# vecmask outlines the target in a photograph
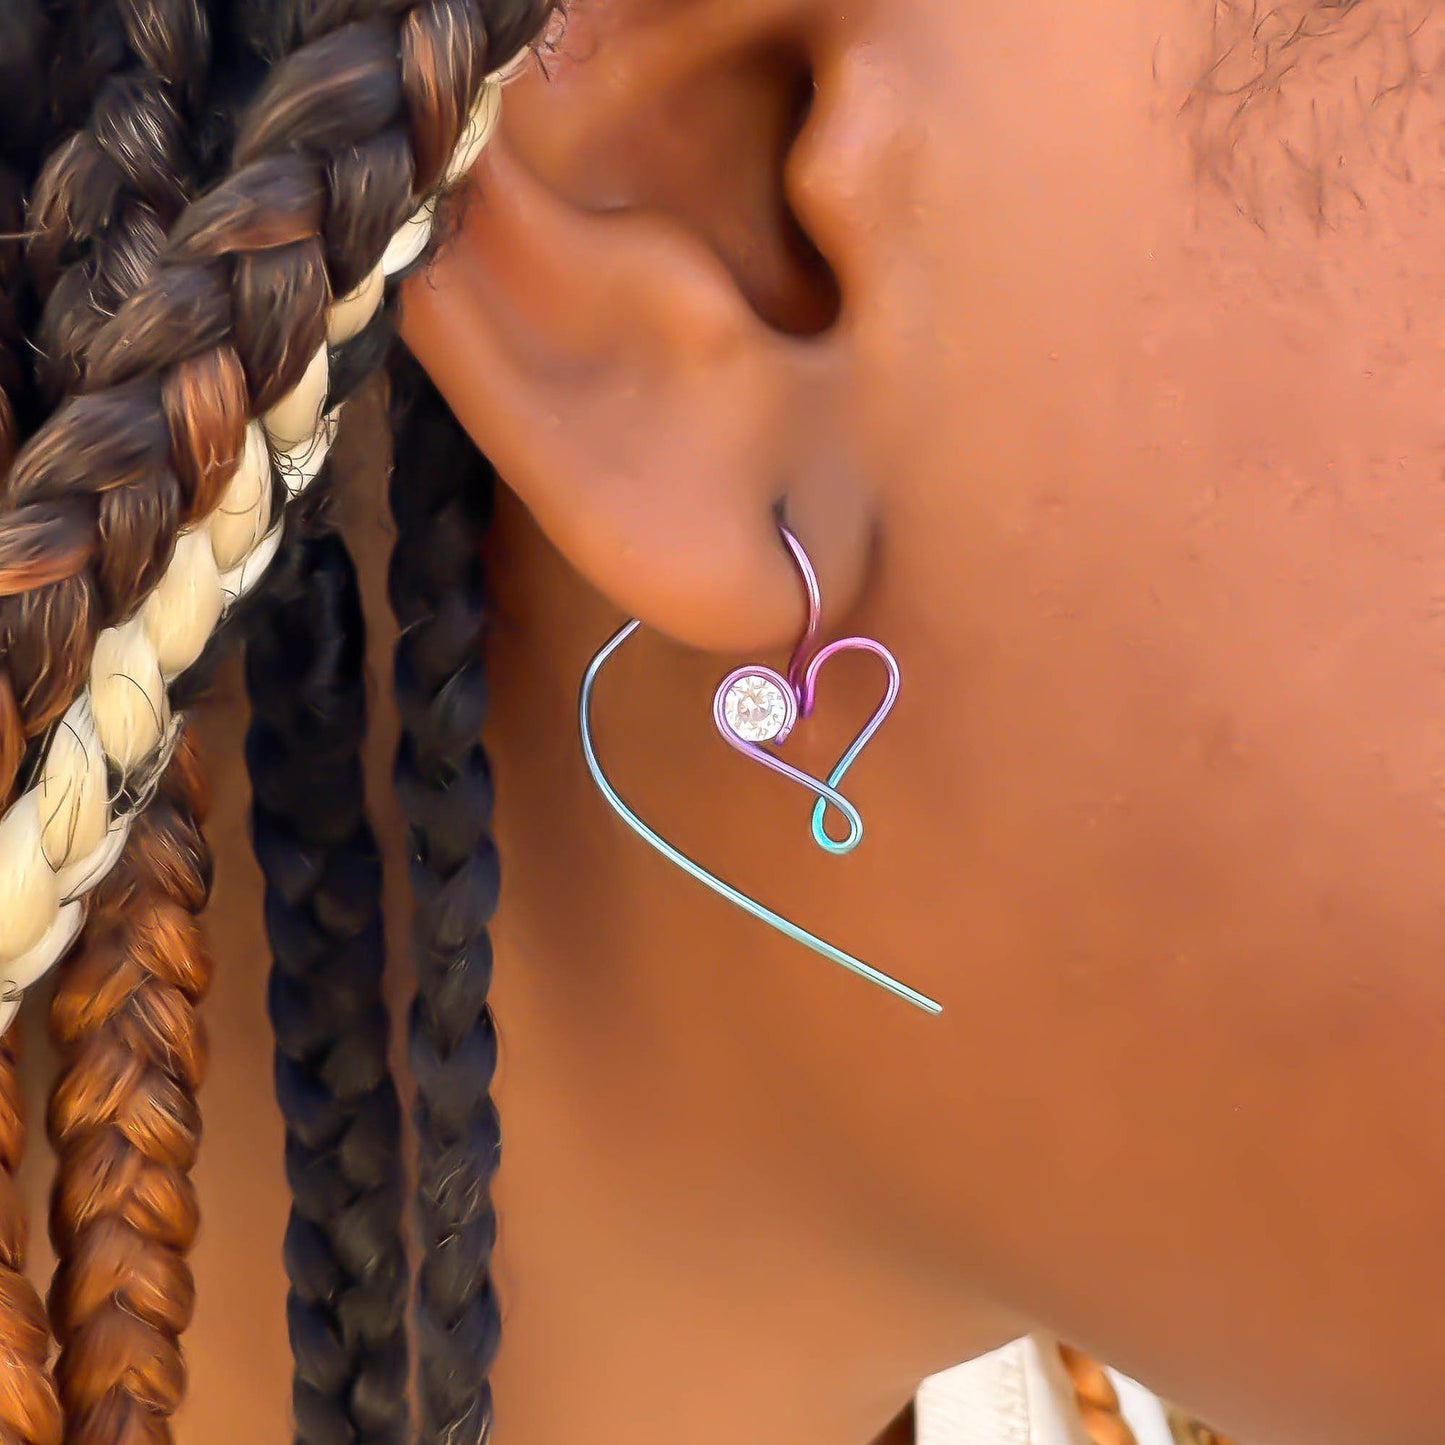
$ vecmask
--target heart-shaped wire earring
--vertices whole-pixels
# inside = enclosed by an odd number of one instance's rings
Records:
[[[841,639],[815,651],[821,619],[821,596],[816,572],[799,540],[779,517],[779,532],[801,575],[807,600],[807,623],[785,675],[760,663],[735,669],[724,678],[714,697],[714,719],[722,736],[731,746],[818,795],[811,826],[816,843],[833,854],[847,854],[860,844],[864,828],[858,809],[838,790],[844,778],[894,706],[902,682],[899,666],[891,651],[875,639],[855,636]],[[598,758],[591,727],[591,703],[596,679],[608,660],[642,625],[633,618],[602,646],[583,675],[579,703],[581,742],[587,765],[600,792],[628,826],[675,865],[755,918],[920,1009],[934,1015],[942,1013],[942,1005],[792,922],[714,874],[662,837],[630,808],[607,778]],[[828,661],[844,651],[868,651],[883,660],[888,684],[879,706],[824,781],[802,771],[772,752],[815,707],[819,674]],[[837,840],[826,831],[828,808],[837,810],[848,826],[847,837]]]

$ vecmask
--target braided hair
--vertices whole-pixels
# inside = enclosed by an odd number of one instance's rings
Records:
[[[52,1118],[59,1157],[52,1206],[52,1236],[58,1256],[50,1310],[60,1350],[58,1376],[72,1439],[104,1441],[117,1429],[140,1438],[166,1439],[183,1380],[179,1340],[193,1291],[186,1255],[195,1231],[196,1203],[189,1172],[198,1146],[200,1027],[193,1011],[211,967],[197,928],[172,927],[147,939],[141,917],[106,909],[139,907],[168,881],[156,872],[155,817],[146,820],[95,901],[93,927],[79,958],[62,969],[52,1014],[64,1040],[64,1069],[54,1088]],[[43,306],[37,330],[40,398],[50,406],[85,386],[87,344],[110,316],[145,282],[173,222],[202,179],[190,144],[211,50],[208,17],[197,0],[79,0],[64,18],[56,43],[55,107],[60,133],[42,167],[31,197],[30,272]],[[108,1010],[76,1009],[71,992],[99,960],[142,970],[142,983]],[[191,805],[200,779],[194,759],[184,774],[190,787],[170,789],[167,847],[176,847],[182,833],[196,842],[195,868],[208,879],[209,861]],[[122,1056],[134,1035],[145,1042],[130,1067]],[[172,904],[194,903],[194,878]],[[149,1208],[131,1207],[141,1186],[150,1191]],[[123,1257],[131,1278],[116,1274]]]
[[[1085,1430],[1092,1445],[1138,1445],[1135,1434],[1125,1418],[1117,1389],[1104,1366],[1082,1351],[1062,1341],[1058,1347],[1059,1355],[1074,1391],[1076,1404]]]
[[[379,846],[366,818],[362,755],[366,729],[365,630],[356,571],[342,538],[326,523],[324,502],[296,518],[247,627],[246,682],[253,715],[245,752],[253,791],[252,841],[265,882],[265,923],[272,956],[267,1002],[275,1034],[274,1090],[286,1124],[286,1171],[293,1198],[282,1255],[289,1280],[287,1315],[293,1359],[292,1406],[299,1445],[398,1444],[407,1436],[409,1361],[406,1328],[409,1276],[402,1234],[404,1198],[400,1100],[390,1066]],[[336,409],[375,370],[390,341],[391,325],[383,310],[366,320],[366,286],[362,277],[359,320],[330,324],[329,409]],[[273,0],[260,0],[235,11],[238,43],[270,65],[305,39],[299,16]]]
[[[288,1312],[296,1370],[292,1393],[299,1441],[398,1440],[406,1429],[405,1261],[397,1238],[402,1204],[398,1105],[387,1062],[387,1017],[383,998],[378,861],[374,839],[365,824],[359,756],[364,722],[362,679],[363,624],[354,570],[338,537],[296,536],[282,565],[297,596],[265,610],[266,626],[251,636],[247,677],[256,721],[247,747],[255,794],[252,831],[267,884],[267,917],[274,958],[270,999],[277,1036],[277,1094],[288,1123],[288,1173],[296,1200],[287,1234]],[[424,1266],[418,1296],[424,1439],[479,1440],[491,1419],[486,1377],[495,1349],[495,1328],[473,1338],[455,1306],[435,1339],[433,1256],[456,1251],[456,1238],[428,1229],[437,1217],[422,1210]],[[391,340],[384,315],[354,334],[332,325],[332,397],[338,400],[377,365]],[[272,55],[298,40],[295,17],[256,7],[251,42]],[[421,1127],[421,1172],[426,1175],[433,1129]],[[449,1406],[433,1411],[443,1381]],[[365,295],[369,282],[358,276],[357,295]]]
[[[190,1175],[199,1143],[200,1118],[195,1096],[204,1071],[206,1041],[196,1009],[209,984],[211,964],[197,920],[210,892],[211,856],[198,822],[205,803],[198,759],[183,737],[152,802],[137,818],[120,864],[97,889],[82,947],[60,972],[51,1007],[51,1031],[65,1068],[51,1101],[49,1132],[58,1160],[50,1223],[58,1261],[50,1295],[50,1313],[61,1348],[56,1370],[69,1443],[170,1442],[169,1420],[180,1403],[186,1379],[178,1339],[191,1318],[195,1290],[186,1257],[195,1239],[199,1211]]]
[[[24,1273],[28,1223],[14,1178],[25,1146],[26,1128],[13,1037],[0,1039],[0,1440],[17,1445],[61,1445],[63,1416],[49,1374],[50,1332],[46,1313],[37,1291]]]
[[[436,189],[464,165],[495,87],[485,75],[520,50],[545,18],[546,0],[303,0],[254,9],[265,23],[220,28],[228,59],[247,43],[270,69],[235,68],[260,82],[234,110],[217,182],[203,185],[211,148],[180,155],[205,70],[206,12],[185,0],[94,7],[79,0],[63,12],[72,33],[110,39],[79,47],[107,77],[47,166],[33,198],[32,278],[44,298],[42,391],[54,410],[16,455],[0,486],[0,858],[0,964],[17,990],[45,971],[76,934],[89,890],[122,860],[93,902],[93,924],[57,995],[52,1022],[68,1066],[50,1111],[62,1163],[51,1228],[63,1258],[50,1303],[62,1344],[60,1385],[76,1438],[163,1438],[183,1380],[175,1341],[188,1313],[184,1253],[194,1228],[185,1175],[194,1152],[201,1053],[193,1009],[207,970],[198,937],[174,921],[204,899],[195,760],[185,751],[146,812],[151,782],[173,736],[171,683],[196,662],[217,622],[265,570],[280,541],[279,506],[308,486],[326,459],[340,394],[380,356],[373,316],[386,280],[415,262],[430,235]],[[168,1302],[125,1295],[116,1243],[123,1233],[143,1279],[167,1279]],[[140,116],[147,145],[131,152],[115,136],[124,115]],[[130,980],[125,1001],[99,987],[103,974]],[[123,1078],[120,1039],[138,1055]],[[374,1369],[354,1353],[341,1371]],[[341,1380],[353,1408],[367,1396]]]
[[[290,1288],[287,1309],[295,1366],[293,1398],[297,1438],[305,1442],[402,1442],[407,1428],[406,1265],[401,1236],[403,1201],[400,1104],[389,1066],[379,849],[366,819],[361,754],[365,731],[364,634],[355,568],[339,534],[301,527],[286,549],[248,632],[246,670],[253,717],[246,750],[253,791],[252,834],[266,883],[266,922],[273,955],[268,1001],[276,1036],[275,1084],[287,1128],[286,1163],[293,1201],[284,1249]]]
[[[253,423],[296,489],[314,477],[328,386],[327,332],[344,330],[330,304],[405,264],[407,247],[429,234],[432,198],[469,123],[469,105],[482,90],[490,56],[505,59],[537,28],[542,0],[355,1],[344,5],[296,5],[301,44],[276,64],[240,114],[227,175],[181,210],[145,276],[83,346],[84,390],[64,402],[20,453],[0,488],[0,634],[6,643],[0,681],[0,799],[13,796],[27,742],[55,723],[85,689],[118,675],[106,667],[112,652],[143,649],[135,626],[144,602],[170,576],[182,531],[194,539],[211,524],[243,462]],[[101,745],[123,770],[153,753],[158,729],[133,716]],[[158,681],[195,659],[178,640],[169,638]],[[186,549],[185,564],[204,573],[205,561],[197,544]],[[386,256],[398,228],[406,234],[400,255]]]
[[[390,500],[397,536],[389,573],[389,595],[401,632],[395,655],[395,691],[403,730],[393,772],[408,831],[417,989],[408,1024],[409,1056],[416,1085],[415,1124],[418,1141],[417,1215],[423,1255],[417,1292],[423,1442],[471,1442],[486,1439],[491,1423],[491,1396],[486,1376],[499,1342],[500,1313],[490,1271],[497,1224],[490,1191],[501,1148],[498,1115],[489,1093],[497,1063],[497,1035],[488,1002],[493,960],[487,927],[499,899],[499,858],[489,830],[493,797],[490,770],[479,736],[489,700],[481,649],[484,620],[480,543],[490,518],[494,474],[414,362],[398,354],[393,366],[399,414]]]
[[[210,58],[210,26],[200,0],[79,0],[60,34],[52,73],[60,124],[71,132],[50,152],[32,196],[29,261],[45,305],[38,336],[42,382],[50,404],[79,387],[88,341],[145,280],[170,228],[194,190],[200,174],[193,141]]]

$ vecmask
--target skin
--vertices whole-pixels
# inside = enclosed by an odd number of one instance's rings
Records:
[[[544,77],[519,85],[450,250],[406,298],[405,335],[513,489],[494,532],[496,759],[508,887],[499,931],[507,1338],[498,1376],[501,1437],[516,1444],[868,1440],[926,1374],[1039,1324],[1064,1334],[1247,1441],[1436,1440],[1445,1400],[1437,1324],[1445,1185],[1445,750],[1445,517],[1439,399],[1445,388],[1445,218],[1437,102],[1445,19],[1429,4],[1286,4],[1264,16],[1207,0],[946,5],[928,0],[578,0]],[[849,781],[869,838],[844,862],[811,847],[802,797],[710,736],[711,687],[739,661],[781,661],[801,621],[797,583],[769,520],[780,495],[821,572],[830,624],[884,638],[904,664],[903,700]],[[613,778],[645,818],[729,878],[945,1003],[930,1020],[728,908],[631,838],[588,782],[574,735],[577,678],[624,612],[648,624],[599,686],[598,741]],[[822,773],[879,694],[866,659],[839,664],[790,756]]]
[[[494,727],[506,893],[497,931],[504,1129],[497,1445],[861,1445],[881,1432],[922,1377],[1032,1328],[1052,1329],[1182,1401],[1240,1441],[1308,1445],[1434,1442],[1445,1407],[1438,1324],[1445,1186],[1445,517],[1439,399],[1445,392],[1445,218],[1437,100],[1445,21],[1426,0],[1286,1],[1260,14],[1243,1],[573,0],[569,31],[541,75],[519,83],[449,250],[406,297],[405,334],[511,485],[492,534]],[[256,1095],[269,1070],[259,905],[239,768],[217,769],[217,955],[190,1394],[179,1435],[222,1445],[286,1435],[280,1123]],[[868,837],[845,861],[813,848],[802,794],[719,744],[708,717],[714,683],[743,660],[783,661],[802,620],[798,584],[770,523],[780,496],[821,571],[830,630],[866,631],[893,646],[905,670],[901,703],[848,780]],[[596,723],[603,760],[638,811],[714,869],[946,1005],[929,1019],[725,906],[629,835],[590,784],[576,743],[575,688],[591,654],[626,613],[648,624],[602,677]],[[878,699],[875,668],[839,660],[788,756],[821,773]],[[355,430],[353,526],[375,613],[384,610],[379,420]],[[232,674],[204,726],[210,756],[238,759],[244,716]],[[371,794],[393,863],[400,834],[383,781],[394,727],[378,697]],[[48,1166],[39,1147],[27,1166],[37,1220]],[[372,629],[373,674],[386,676],[386,628]]]

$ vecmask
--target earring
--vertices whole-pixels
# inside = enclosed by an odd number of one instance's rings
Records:
[[[807,602],[807,623],[785,674],[759,663],[734,669],[721,682],[714,697],[713,716],[722,738],[734,748],[817,795],[811,826],[814,842],[830,853],[844,856],[862,841],[863,823],[857,808],[839,791],[844,778],[891,711],[900,692],[901,670],[890,649],[874,639],[853,635],[817,649],[822,607],[817,574],[800,541],[779,517],[779,533],[800,574]],[[626,824],[676,866],[756,919],[929,1014],[941,1014],[942,1005],[812,933],[726,882],[663,838],[631,809],[608,779],[599,761],[591,728],[591,705],[596,679],[607,662],[643,624],[633,618],[605,643],[590,663],[582,680],[579,705],[581,741],[586,763],[599,790]],[[788,763],[774,750],[815,710],[820,672],[830,659],[848,650],[872,653],[884,663],[887,679],[884,696],[868,721],[823,781]],[[827,831],[829,809],[836,811],[847,826],[846,836],[837,839]]]

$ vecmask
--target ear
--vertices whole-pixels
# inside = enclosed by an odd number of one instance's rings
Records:
[[[463,423],[572,565],[621,608],[681,641],[707,649],[742,653],[795,640],[803,611],[800,582],[775,528],[779,504],[817,566],[829,612],[848,606],[863,582],[872,537],[872,479],[857,473],[846,425],[849,372],[846,328],[838,324],[831,269],[805,236],[787,196],[812,85],[793,4],[683,0],[620,0],[579,10],[548,77],[533,76],[507,95],[512,122],[488,147],[450,245],[405,295],[402,332]]]

